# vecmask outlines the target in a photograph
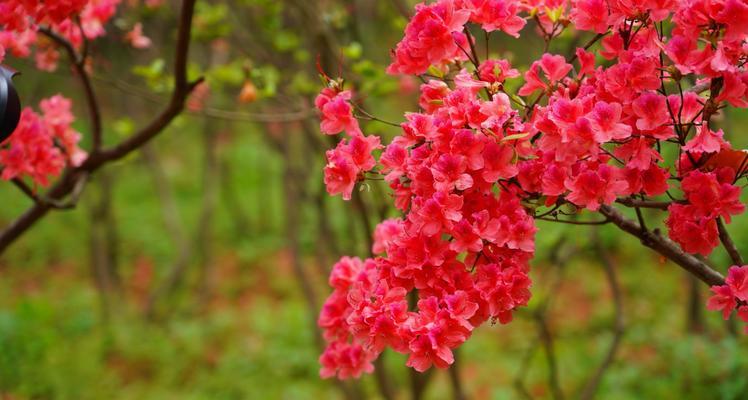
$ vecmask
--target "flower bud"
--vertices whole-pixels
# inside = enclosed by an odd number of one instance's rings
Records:
[[[256,101],[258,97],[257,89],[255,85],[248,79],[244,84],[238,97],[238,101],[243,104],[248,104],[252,103]]]

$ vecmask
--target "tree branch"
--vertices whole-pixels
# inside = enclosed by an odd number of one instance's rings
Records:
[[[86,70],[85,61],[86,63],[86,53],[82,54],[77,51],[69,40],[47,27],[43,27],[38,30],[57,44],[64,48],[67,53],[75,72],[83,86],[86,102],[89,112],[89,116],[92,130],[93,152],[96,152],[100,149],[102,141],[102,122],[99,104],[94,91],[89,74]],[[85,35],[81,32],[85,40]]]
[[[119,160],[144,144],[164,130],[183,109],[185,100],[193,88],[200,80],[188,84],[186,76],[187,61],[190,43],[192,22],[194,11],[195,0],[184,0],[181,12],[176,50],[175,65],[175,87],[171,101],[167,108],[149,124],[138,133],[112,149],[93,152],[80,166],[67,169],[59,180],[48,192],[46,197],[52,201],[61,201],[75,192],[81,181],[107,163]],[[52,209],[51,204],[44,203],[36,203],[8,226],[0,234],[0,254],[4,251],[25,232]]]
[[[624,205],[628,207],[637,208],[647,208],[663,210],[667,210],[672,203],[673,202],[661,201],[662,202],[655,201],[651,201],[641,200],[630,198],[621,198],[616,200],[617,203]]]
[[[166,109],[147,126],[138,133],[113,148],[102,151],[100,157],[103,163],[120,159],[149,141],[163,130],[178,115],[183,111],[186,99],[195,87],[204,79],[200,78],[193,82],[187,82],[187,65],[192,27],[192,20],[196,0],[184,0],[179,24],[174,65],[174,88],[171,99]],[[91,163],[96,164],[98,160],[90,156]]]
[[[608,220],[624,231],[640,239],[643,244],[669,259],[711,286],[724,284],[724,277],[719,273],[692,255],[686,253],[675,243],[669,239],[660,235],[658,231],[650,232],[643,230],[641,226],[635,222],[627,218],[618,210],[612,206],[603,205],[600,209],[600,213],[607,217]]]
[[[721,218],[717,217],[717,224],[719,232],[719,236],[722,243],[729,255],[735,265],[740,266],[744,265],[743,259],[725,226]]]
[[[83,175],[76,183],[72,192],[70,201],[65,202],[40,196],[20,178],[14,178],[12,181],[16,187],[20,189],[23,193],[37,204],[42,204],[51,208],[65,210],[74,209],[77,205],[78,200],[87,182],[87,175]]]
[[[597,42],[608,34],[610,32],[607,32],[603,33],[599,33],[589,40],[583,47],[584,50],[588,50],[591,47]],[[575,52],[569,57],[567,62],[570,64],[577,60],[578,56],[576,52],[576,48],[573,48],[575,49],[571,49]]]

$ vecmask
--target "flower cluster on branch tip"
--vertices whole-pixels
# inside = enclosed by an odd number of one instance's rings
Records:
[[[320,358],[322,377],[354,378],[373,369],[372,363],[386,347],[408,355],[407,365],[423,372],[433,365],[444,369],[454,361],[453,350],[469,339],[473,330],[487,320],[509,323],[516,308],[526,305],[530,297],[529,261],[534,257],[535,218],[551,214],[538,211],[566,204],[593,211],[622,199],[644,203],[666,195],[668,234],[686,253],[708,255],[719,245],[718,223],[744,212],[738,181],[746,174],[746,154],[733,148],[711,119],[723,108],[748,106],[748,43],[748,3],[741,0],[443,0],[418,5],[401,41],[393,51],[388,73],[421,76],[419,112],[405,113],[400,134],[380,151],[380,137],[364,135],[356,118],[354,94],[332,79],[317,99],[322,132],[331,136],[344,131],[350,137],[328,152],[325,179],[329,193],[349,200],[356,184],[371,174],[381,175],[391,188],[394,205],[403,217],[384,221],[376,228],[372,259],[344,258],[334,266],[329,282],[334,289],[318,317],[328,346]],[[568,28],[590,37],[591,41],[568,56],[544,52],[522,73],[503,58],[480,59],[476,48],[490,43],[470,31],[500,32],[516,38],[529,19],[547,43]],[[708,307],[747,318],[745,267],[732,267],[726,285],[716,288]],[[518,90],[510,90],[507,81],[523,77]]]

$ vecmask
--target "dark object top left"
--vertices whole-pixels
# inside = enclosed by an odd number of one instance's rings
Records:
[[[0,142],[5,141],[15,130],[19,122],[21,114],[21,108],[20,99],[11,79],[17,74],[4,66],[0,66]]]

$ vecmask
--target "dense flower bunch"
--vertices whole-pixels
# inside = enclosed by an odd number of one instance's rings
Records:
[[[467,340],[474,328],[489,320],[511,322],[513,310],[528,303],[530,295],[529,261],[534,253],[535,218],[560,220],[570,209],[596,211],[617,201],[627,204],[666,203],[668,235],[688,253],[709,255],[719,243],[718,223],[744,211],[737,182],[746,171],[746,154],[732,149],[712,120],[723,106],[747,107],[748,5],[744,0],[571,0],[441,0],[419,5],[392,57],[389,73],[420,75],[424,82],[420,89],[419,112],[406,114],[401,133],[384,148],[376,161],[381,139],[363,134],[355,117],[355,96],[338,81],[331,81],[317,99],[324,134],[347,133],[350,137],[328,152],[324,178],[329,192],[350,199],[355,185],[373,174],[385,177],[403,218],[384,221],[376,228],[373,259],[343,258],[333,269],[329,282],[334,289],[318,319],[329,345],[321,357],[322,376],[356,377],[373,369],[372,363],[385,347],[410,355],[407,364],[421,372],[433,365],[444,368],[453,362],[452,350]],[[481,34],[473,36],[468,28],[517,36],[531,15],[539,32],[548,42],[566,28],[589,32],[590,44],[570,55],[542,54],[524,73],[518,91],[505,83],[521,75],[505,58],[478,59]],[[745,267],[731,269],[727,285],[716,289],[710,307],[730,313],[737,305],[742,317],[747,315]],[[596,45],[598,57],[589,48]]]
[[[0,3],[0,63],[8,51],[17,57],[24,58],[31,56],[32,47],[36,47],[35,58],[38,69],[50,71],[55,69],[59,55],[55,46],[48,40],[36,34],[40,27],[46,27],[66,38],[76,47],[81,47],[85,39],[92,39],[105,35],[104,26],[114,15],[121,0],[58,0],[52,1],[30,0],[7,0]]]
[[[710,310],[717,311],[721,311],[725,320],[729,318],[733,311],[737,309],[737,314],[740,319],[748,324],[748,264],[741,266],[732,266],[728,271],[728,276],[724,285],[712,287],[713,296],[709,300],[707,306]],[[744,331],[748,334],[748,326],[747,324]]]
[[[2,167],[2,179],[6,180],[29,177],[36,185],[48,186],[50,177],[59,175],[64,167],[68,165],[78,165],[86,158],[86,153],[77,146],[81,135],[70,126],[74,121],[74,117],[71,111],[72,102],[59,94],[48,99],[42,100],[40,104],[41,115],[37,113],[28,107],[24,109],[17,129],[13,135],[3,143],[3,147],[0,151],[0,163]]]

